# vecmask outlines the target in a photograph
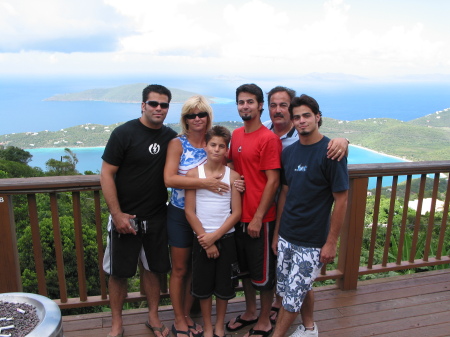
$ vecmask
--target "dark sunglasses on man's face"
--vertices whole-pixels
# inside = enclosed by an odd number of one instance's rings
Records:
[[[193,114],[187,114],[184,116],[188,119],[194,119],[198,116],[200,118],[204,118],[208,116],[208,112],[200,112],[196,114],[191,113]]]
[[[164,102],[152,101],[146,101],[145,103],[154,108],[155,108],[159,105],[162,109],[166,109],[169,108],[169,103]]]

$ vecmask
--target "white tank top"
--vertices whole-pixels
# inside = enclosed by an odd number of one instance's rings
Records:
[[[204,230],[208,233],[213,232],[222,226],[226,219],[230,216],[231,210],[231,190],[221,195],[210,191],[206,189],[196,189],[196,214],[203,226]],[[230,168],[225,166],[225,173],[221,181],[230,185]],[[202,165],[198,166],[198,170],[199,178],[206,178],[204,167],[203,163]],[[234,232],[234,227],[227,232],[229,233]]]

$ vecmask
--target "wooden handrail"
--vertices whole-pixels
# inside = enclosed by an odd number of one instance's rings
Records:
[[[101,190],[99,175],[76,175],[74,176],[59,176],[45,177],[0,179],[0,194],[25,194],[29,191],[36,193],[55,191],[92,190]],[[349,173],[351,179],[356,179],[368,177],[377,177],[407,175],[430,174],[450,172],[450,161],[430,161],[428,162],[407,162],[387,163],[365,164],[352,164],[348,165]]]

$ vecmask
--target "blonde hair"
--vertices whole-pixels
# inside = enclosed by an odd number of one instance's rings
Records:
[[[205,132],[212,128],[213,111],[212,108],[205,97],[201,95],[197,95],[191,97],[187,99],[182,108],[181,113],[180,122],[181,130],[181,134],[187,135],[189,131],[187,125],[185,115],[192,113],[195,108],[198,108],[200,112],[207,112],[208,114],[206,128]]]

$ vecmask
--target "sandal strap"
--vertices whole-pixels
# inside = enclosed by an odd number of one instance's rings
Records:
[[[252,327],[249,332],[249,336],[258,335],[262,335],[260,336],[266,337],[270,335],[272,333],[273,329],[272,327],[269,331],[258,330],[254,330]]]

